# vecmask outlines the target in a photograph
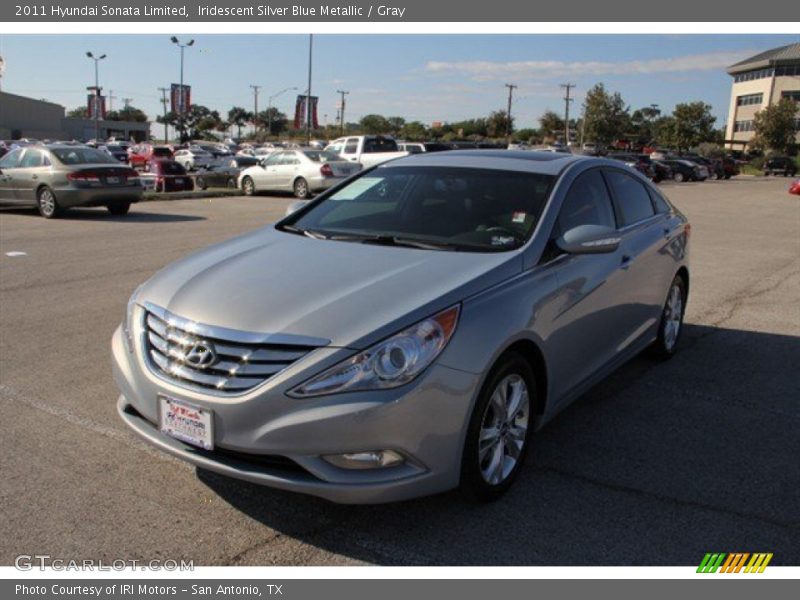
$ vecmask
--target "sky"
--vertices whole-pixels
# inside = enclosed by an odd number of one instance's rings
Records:
[[[517,128],[538,126],[538,118],[548,109],[564,114],[562,83],[574,83],[572,114],[579,113],[584,93],[599,81],[611,91],[619,91],[631,109],[657,104],[667,113],[679,102],[700,100],[709,103],[720,127],[727,117],[731,80],[724,70],[728,65],[767,49],[799,41],[796,35],[391,35],[319,35],[314,36],[312,94],[320,96],[319,119],[322,124],[334,123],[339,89],[348,90],[346,116],[349,123],[370,112],[422,121],[453,121],[482,116],[507,106],[507,83],[515,84],[513,111]],[[7,65],[1,83],[3,91],[52,101],[70,108],[85,104],[85,87],[94,84],[94,63],[85,56],[86,51],[109,56],[100,63],[100,85],[114,93],[113,108],[120,108],[125,98],[153,118],[162,112],[158,89],[179,81],[179,52],[166,35],[0,35],[0,53]],[[249,85],[260,85],[259,111],[267,107],[268,97],[290,86],[299,88],[274,98],[273,105],[292,115],[294,95],[307,89],[308,35],[214,35],[180,36],[183,42],[194,36],[195,43],[185,54],[185,83],[192,85],[192,101],[226,113],[232,105],[253,109],[253,93]]]

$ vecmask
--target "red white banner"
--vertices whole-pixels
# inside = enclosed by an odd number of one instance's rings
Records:
[[[294,122],[294,129],[305,129],[308,113],[308,107],[307,100],[310,100],[311,110],[311,128],[316,130],[319,126],[318,121],[317,105],[318,107],[318,97],[314,96],[309,97],[304,95],[298,95],[296,101],[296,106]]]
[[[178,114],[184,114],[190,110],[191,106],[191,87],[188,85],[173,84],[171,86],[171,112]]]
[[[105,119],[106,117],[105,96],[92,94],[87,94],[87,110],[88,118],[93,119],[97,118],[101,120]]]

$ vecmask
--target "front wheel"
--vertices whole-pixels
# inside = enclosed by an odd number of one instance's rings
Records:
[[[686,291],[686,285],[681,275],[676,275],[670,286],[665,304],[663,309],[657,338],[651,349],[655,358],[666,359],[670,358],[675,354],[682,330],[682,326],[687,296]]]
[[[204,178],[200,176],[196,177],[195,182],[196,187],[202,190],[206,190],[208,186]]]
[[[531,438],[535,401],[535,376],[530,364],[520,355],[515,352],[508,352],[498,362],[481,390],[469,424],[462,460],[461,477],[461,488],[469,497],[485,502],[497,499],[508,490],[521,469]]]
[[[294,183],[293,189],[295,197],[301,199],[305,199],[309,197],[309,192],[308,185],[305,179],[299,177]]]
[[[37,207],[42,217],[49,219],[58,217],[63,214],[63,209],[59,204],[53,191],[48,187],[42,187],[37,193]]]
[[[682,173],[678,172],[674,174],[674,181],[680,183],[684,181],[684,176]]]
[[[245,196],[253,196],[256,192],[254,182],[251,177],[247,176],[242,181],[242,189]]]

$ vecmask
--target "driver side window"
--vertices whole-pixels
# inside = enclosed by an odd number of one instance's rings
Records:
[[[573,183],[562,205],[558,218],[555,232],[556,236],[561,235],[573,228],[583,225],[598,225],[616,229],[616,223],[611,199],[602,174],[597,168],[579,176]]]
[[[8,169],[15,168],[19,167],[20,161],[23,151],[20,147],[11,151],[0,159],[0,170],[4,169]]]

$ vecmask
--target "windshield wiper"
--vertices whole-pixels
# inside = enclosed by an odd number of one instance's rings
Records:
[[[365,236],[361,239],[362,243],[391,246],[397,246],[431,250],[456,250],[457,246],[447,242],[423,240],[386,235],[376,235],[372,236]]]
[[[284,225],[280,227],[280,230],[290,233],[298,235],[302,235],[316,239],[329,239],[329,236],[317,231],[313,230],[296,227],[292,225]]]

